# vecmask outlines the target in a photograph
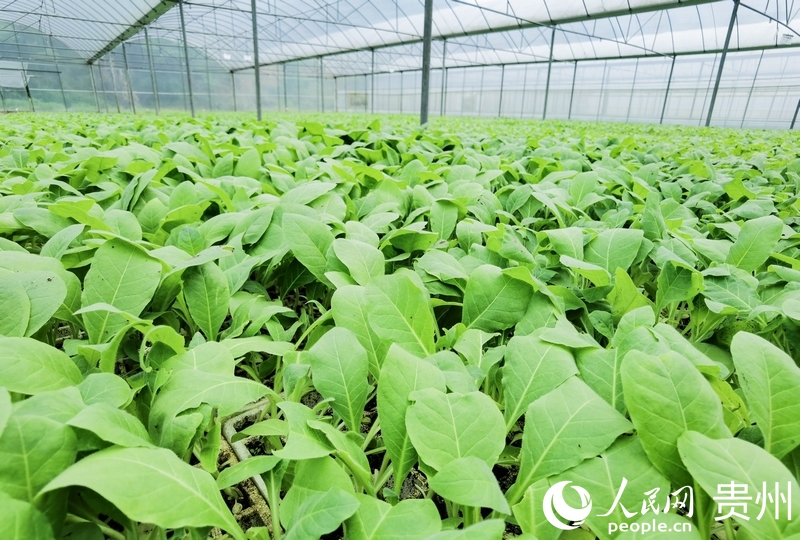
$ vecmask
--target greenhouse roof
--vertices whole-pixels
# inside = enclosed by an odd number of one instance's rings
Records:
[[[433,67],[509,64],[549,61],[552,36],[554,61],[687,54],[722,50],[734,3],[727,0],[434,0],[433,23]],[[335,65],[344,73],[420,69],[424,0],[334,0],[257,0],[259,64],[267,65],[318,57],[345,54]],[[3,19],[38,30],[62,41],[90,64],[146,26],[160,37],[180,40],[181,23],[176,0],[61,0],[53,3],[36,0],[6,0],[0,11]],[[188,44],[204,51],[230,71],[254,67],[250,0],[189,0],[183,2]],[[741,2],[729,49],[742,50],[794,46],[800,43],[800,5],[792,1],[748,0]]]

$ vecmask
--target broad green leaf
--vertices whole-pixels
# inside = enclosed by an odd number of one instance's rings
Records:
[[[154,447],[145,427],[137,418],[126,412],[105,403],[95,403],[84,408],[66,423],[70,426],[80,428],[93,433],[98,437],[103,440],[119,446],[132,447]]]
[[[374,247],[366,243],[354,240],[342,239],[335,239],[331,245],[336,256],[347,268],[350,274],[359,285],[366,285],[372,278],[384,275],[384,267],[385,263],[383,253]]]
[[[522,443],[520,468],[516,482],[506,495],[512,505],[520,500],[528,487],[538,480],[560,473],[605,450],[619,435],[632,429],[631,424],[578,378],[572,377],[554,390],[532,403],[526,412]]]
[[[91,489],[110,502],[131,519],[167,528],[218,526],[230,534],[237,540],[244,540],[245,536],[225,504],[211,475],[182,461],[169,450],[164,449],[112,447],[87,456],[59,475],[45,487],[44,492],[72,486],[82,486]],[[170,500],[175,504],[163,504]]]
[[[513,336],[506,346],[505,363],[502,369],[502,384],[505,408],[504,413],[506,427],[508,431],[525,412],[530,404],[557,387],[570,377],[579,374],[570,351],[560,346],[545,342],[535,336]]]
[[[667,262],[662,267],[657,279],[657,309],[659,311],[670,303],[684,301],[690,301],[703,290],[703,275],[697,272],[680,265],[676,265],[671,262]]]
[[[608,299],[611,304],[611,311],[614,321],[618,321],[627,313],[644,306],[652,306],[650,299],[640,292],[628,274],[619,267],[615,273],[615,283],[613,288],[609,294]],[[659,279],[661,278],[661,274],[659,274]]]
[[[714,438],[730,437],[730,433],[724,422],[720,400],[705,378],[687,359],[675,352],[657,357],[637,351],[632,351],[625,356],[621,367],[622,381],[627,407],[644,449],[654,466],[676,486],[691,485],[691,480],[678,454],[677,440],[686,431],[697,431]]]
[[[344,328],[334,328],[326,333],[309,351],[309,356],[315,388],[325,398],[333,398],[333,410],[343,419],[349,430],[359,433],[362,416],[367,399],[368,389],[367,379],[368,371],[368,360],[366,352],[353,333]]]
[[[630,512],[640,512],[647,492],[656,488],[663,499],[657,502],[659,510],[664,511],[665,497],[670,490],[670,484],[651,464],[637,437],[621,437],[597,457],[588,458],[575,467],[550,480],[552,483],[568,480],[588,491],[592,498],[592,511],[586,519],[586,524],[602,540],[613,538],[609,531],[609,523],[622,523],[629,520],[624,513],[623,507]],[[613,506],[618,492],[622,494],[618,504]],[[574,507],[580,508],[580,500],[575,500]],[[573,501],[566,497],[568,503]],[[621,487],[626,480],[624,489]],[[609,516],[602,516],[610,512]]]
[[[379,338],[369,321],[368,303],[365,288],[357,286],[346,286],[339,288],[335,291],[331,300],[331,308],[336,325],[350,330],[357,338],[367,352],[369,362],[370,372],[377,381],[384,358],[389,347],[389,343]]]
[[[595,264],[612,274],[616,272],[617,268],[627,271],[635,259],[644,237],[642,230],[628,229],[609,229],[602,232],[585,246],[585,260],[590,263]]]
[[[650,192],[647,196],[645,205],[641,220],[642,228],[644,232],[644,236],[649,240],[654,241],[661,240],[666,235],[667,227],[661,209],[661,197],[655,192]]]
[[[128,383],[120,377],[116,375],[108,373],[90,373],[78,386],[83,401],[88,405],[96,403],[105,403],[116,408],[122,407],[128,403],[132,395],[132,391]]]
[[[597,287],[604,287],[610,284],[610,276],[608,271],[598,265],[579,260],[563,254],[558,260],[563,266],[572,270],[578,275],[588,280]]]
[[[0,304],[3,306],[3,310],[0,314],[0,336],[17,337],[22,337],[26,335],[31,309],[30,301],[25,289],[10,276],[0,277]]]
[[[33,505],[24,501],[11,499],[0,491],[0,537],[7,540],[55,540],[51,526],[46,517]]]
[[[438,494],[454,503],[471,507],[491,508],[503,514],[510,515],[511,511],[507,502],[504,497],[497,480],[492,471],[485,461],[476,457],[463,457],[449,462],[429,481],[430,487]]]
[[[257,180],[260,179],[261,156],[259,151],[254,148],[250,148],[241,155],[238,159],[234,169],[234,176],[243,176],[253,178]]]
[[[551,245],[557,254],[569,257],[578,261],[583,260],[584,254],[583,229],[576,227],[569,227],[567,228],[555,229],[546,231],[547,237],[549,238]]]
[[[800,444],[800,396],[797,391],[800,386],[800,370],[791,357],[761,337],[745,332],[740,332],[734,335],[731,345],[731,351],[738,379],[747,401],[748,411],[763,435],[764,439],[764,449],[780,459]]]
[[[309,426],[309,421],[316,421],[317,417],[311,409],[299,403],[284,401],[277,405],[283,412],[289,425],[289,432],[286,444],[281,450],[275,451],[274,455],[291,460],[304,460],[320,458],[324,457],[331,453],[332,449],[326,440],[320,433]]]
[[[492,332],[509,328],[521,320],[527,309],[533,290],[529,284],[505,274],[500,268],[492,265],[482,265],[473,271],[468,279],[464,298],[462,321],[467,327]]]
[[[107,241],[95,252],[93,261],[84,281],[84,288],[81,298],[82,308],[98,303],[106,303],[134,316],[140,315],[153,296],[159,283],[162,269],[161,264],[138,248],[120,239],[114,238]],[[82,315],[90,343],[103,343],[108,341],[128,324],[124,317],[116,313],[105,311],[93,311]]]
[[[436,233],[440,239],[445,240],[449,239],[455,229],[458,218],[458,208],[456,204],[449,200],[445,199],[436,200],[431,206],[430,215],[430,222],[431,230]]]
[[[755,503],[755,497],[744,512],[740,506],[738,510],[750,519],[735,518],[740,528],[745,530],[752,538],[783,538],[800,513],[800,500],[793,495],[800,489],[796,480],[779,460],[754,444],[736,438],[714,439],[694,431],[689,431],[681,436],[678,441],[680,456],[695,481],[711,496],[717,496],[721,487],[733,484],[746,486],[746,494],[756,497],[766,484],[768,492],[760,496],[764,497],[776,487],[784,494],[791,492],[792,496],[785,502],[774,500],[779,509],[777,519],[773,505],[761,516],[759,512],[761,505]],[[787,519],[791,512],[792,520]]]
[[[209,340],[215,340],[222,324],[228,314],[228,308],[230,297],[227,280],[222,270],[212,261],[201,266],[190,268],[184,273],[184,293],[189,312],[194,320]]]
[[[274,456],[253,456],[221,471],[216,481],[219,489],[223,489],[240,483],[250,478],[272,470],[281,460]]]
[[[609,404],[622,414],[625,414],[627,410],[624,401],[620,370],[621,358],[615,349],[586,348],[576,351],[576,364],[582,380]]]
[[[383,439],[388,454],[391,459],[396,485],[401,483],[417,460],[417,453],[411,443],[406,426],[407,409],[410,405],[409,396],[412,392],[426,388],[432,388],[445,393],[445,377],[438,368],[412,355],[394,344],[388,352],[381,371],[381,379],[389,384],[379,384],[377,392],[377,407]]]
[[[282,224],[285,239],[296,259],[304,266],[318,279],[329,286],[331,284],[324,275],[326,271],[328,250],[333,242],[334,237],[327,225],[317,220],[297,214],[284,213]]]
[[[313,496],[324,493],[333,488],[351,492],[353,488],[352,480],[342,467],[331,457],[321,457],[323,458],[301,460],[295,464],[292,482],[281,503],[280,512],[281,522],[287,529],[292,522],[298,510],[307,500]]]
[[[386,343],[395,343],[415,355],[425,357],[435,352],[434,341],[435,323],[427,292],[419,287],[409,275],[401,273],[376,278],[367,286],[366,297],[368,308],[368,321],[376,335]]]
[[[415,403],[408,408],[406,422],[409,436],[421,460],[436,470],[441,470],[448,462],[461,457],[477,457],[491,466],[495,464],[505,444],[505,429],[502,416],[495,402],[485,394],[478,392],[463,394],[445,394],[439,390],[429,389],[415,391],[409,398]]]
[[[727,257],[726,262],[746,271],[754,271],[766,262],[781,237],[784,225],[782,220],[774,216],[766,216],[744,222],[734,244],[731,247]]]
[[[11,413],[12,407],[11,397],[7,389],[3,387],[0,387],[0,436],[1,436],[6,426]]]
[[[6,387],[9,391],[24,394],[35,394],[76,385],[83,380],[80,370],[65,353],[46,344],[31,338],[11,337],[0,337],[0,364],[3,368],[0,372],[0,386]]]
[[[500,519],[488,519],[470,526],[464,529],[459,529],[444,531],[430,537],[430,540],[501,540],[506,527],[505,522]]]
[[[355,495],[360,503],[359,509],[345,522],[348,540],[427,540],[437,533],[441,527],[441,522],[438,511],[432,501],[426,499],[420,500],[406,499],[393,506],[376,498],[363,495]]]
[[[354,495],[337,488],[333,487],[326,492],[314,495],[307,499],[294,515],[295,519],[289,523],[284,540],[303,540],[320,537],[337,529],[342,522],[354,514],[359,507],[359,503]]]
[[[77,451],[76,437],[71,428],[48,418],[23,415],[12,415],[0,439],[0,491],[16,499],[32,502],[42,488],[74,462]]]

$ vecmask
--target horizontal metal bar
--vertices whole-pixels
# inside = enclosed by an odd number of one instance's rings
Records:
[[[87,64],[92,64],[114,49],[121,43],[134,36],[147,25],[159,17],[177,4],[181,0],[161,0],[159,3],[146,13],[138,20],[109,42],[87,60]]]

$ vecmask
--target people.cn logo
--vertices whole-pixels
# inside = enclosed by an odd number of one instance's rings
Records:
[[[551,486],[544,495],[543,504],[544,515],[549,523],[558,528],[564,530],[571,530],[579,527],[590,513],[592,508],[591,498],[588,492],[582,487],[576,485],[570,486],[576,491],[580,498],[581,502],[581,508],[572,508],[564,499],[564,490],[572,481],[561,481]]]

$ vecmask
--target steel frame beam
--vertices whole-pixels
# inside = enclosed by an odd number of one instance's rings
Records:
[[[498,110],[498,117],[502,117],[503,90],[504,91],[505,68],[504,64],[501,68],[501,73],[500,90]]]
[[[97,93],[96,82],[95,84],[94,66],[89,64],[90,78],[93,92],[95,100],[97,113],[100,113],[100,109],[99,100]]]
[[[800,100],[799,98],[798,103],[798,104],[795,110],[792,121],[790,125],[790,130],[793,130],[798,116],[798,114],[800,111]]]
[[[571,90],[570,95],[570,100],[568,114],[568,120],[571,119],[571,115],[573,104],[574,92],[578,63],[577,59],[574,63],[574,67],[573,74]]]
[[[192,118],[196,117],[194,102],[193,90],[192,85],[190,64],[188,43],[187,39],[183,3],[184,2],[179,0],[178,2],[182,37],[186,70],[187,85],[190,108]]]
[[[129,99],[133,113],[136,114],[136,108],[134,98],[134,94],[132,88],[132,82],[130,74],[127,51],[124,41],[121,45],[127,82],[127,86]]]
[[[259,66],[258,26],[257,17],[256,0],[251,0],[251,15],[253,40],[254,62],[254,66]],[[257,120],[261,122],[262,118],[261,89],[260,67],[258,68],[254,68],[255,82],[256,102]]]
[[[442,42],[443,46],[442,65],[441,95],[440,96],[440,116],[445,116],[445,103],[446,101],[445,96],[446,92],[447,72],[446,62],[447,40],[443,38]]]
[[[740,128],[742,128],[745,120],[751,99],[754,88],[758,75],[763,58],[764,51],[762,51],[760,56],[750,89],[748,95],[744,109],[744,111],[740,125]]]
[[[672,78],[675,64],[676,56],[673,55],[666,89],[665,92],[659,124],[663,124],[663,122],[667,105]]]
[[[430,74],[431,52],[432,26],[433,0],[425,0],[424,11],[424,27],[423,48],[422,69],[421,92],[420,125],[424,125],[428,123],[429,109]]]
[[[723,50],[721,55],[720,62],[712,94],[705,126],[709,127],[712,118],[720,83],[725,61],[734,27],[736,21],[739,4],[739,0],[733,0],[734,4],[725,41]]]
[[[158,94],[158,88],[151,48],[147,26],[144,29],[146,52],[147,50],[148,61],[151,77],[152,90],[154,98],[154,103],[156,115],[160,115],[160,102]]]
[[[552,28],[550,44],[550,48],[547,72],[545,93],[542,120],[546,120],[547,107],[548,103],[550,83],[551,79],[551,72],[553,60],[554,48],[554,44],[556,32],[556,26],[553,26]]]
[[[176,3],[180,3],[180,0],[162,0],[161,2],[146,13],[132,25],[127,28],[87,60],[87,63],[92,64],[97,61],[117,47],[121,43],[129,39],[135,35],[142,29],[173,7]]]

